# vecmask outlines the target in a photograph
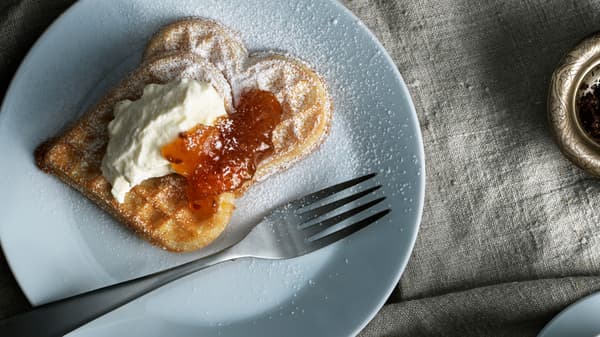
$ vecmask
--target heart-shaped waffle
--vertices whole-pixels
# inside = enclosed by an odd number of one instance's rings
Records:
[[[202,19],[187,19],[165,26],[148,43],[141,65],[109,92],[66,131],[39,146],[35,155],[37,165],[46,172],[53,174],[82,193],[112,215],[153,243],[171,251],[188,251],[202,248],[218,237],[230,220],[234,207],[234,199],[244,193],[253,183],[288,167],[316,149],[328,132],[332,106],[325,84],[320,77],[303,62],[279,54],[265,53],[249,55],[238,36],[214,21]],[[165,83],[182,78],[192,78],[211,83],[224,99],[228,113],[235,113],[236,101],[242,92],[255,88],[272,92],[282,105],[282,119],[271,135],[275,152],[260,162],[253,179],[232,193],[224,193],[219,196],[217,213],[208,218],[202,218],[189,209],[185,191],[186,179],[176,174],[146,180],[127,193],[124,204],[118,202],[112,197],[110,184],[102,175],[100,168],[108,140],[107,124],[112,120],[114,104],[125,99],[134,100],[140,97],[146,84]]]

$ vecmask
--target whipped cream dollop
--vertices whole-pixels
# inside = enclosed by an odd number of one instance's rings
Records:
[[[210,83],[185,78],[165,84],[149,84],[144,88],[142,97],[135,101],[125,100],[117,103],[114,108],[114,119],[108,124],[109,139],[106,153],[102,161],[101,169],[103,175],[112,185],[111,193],[119,203],[125,202],[126,193],[135,186],[150,178],[165,176],[173,172],[169,163],[161,154],[161,148],[175,139],[180,132],[186,131],[199,124],[213,126],[219,117],[227,116],[223,99]]]

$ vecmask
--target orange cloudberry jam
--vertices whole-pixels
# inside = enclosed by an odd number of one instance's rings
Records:
[[[192,129],[182,133],[172,142],[164,146],[161,150],[162,156],[169,161],[174,171],[187,178],[186,192],[190,208],[208,218],[218,210],[217,196],[222,193],[234,191],[253,177],[259,163],[274,151],[272,139],[272,132],[281,120],[282,107],[274,95],[269,92],[255,89],[242,94],[234,112],[226,118],[220,118],[215,126],[198,125]]]

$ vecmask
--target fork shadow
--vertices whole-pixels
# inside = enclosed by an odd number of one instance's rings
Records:
[[[256,214],[249,218],[240,219],[239,217],[232,219],[231,223],[227,226],[221,235],[214,241],[206,247],[196,252],[188,253],[197,258],[207,256],[215,253],[234,245],[243,239],[254,227],[258,223],[278,207],[272,207]]]

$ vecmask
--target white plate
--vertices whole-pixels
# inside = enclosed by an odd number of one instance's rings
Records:
[[[203,335],[243,336],[340,336],[356,334],[375,314],[391,292],[407,262],[416,237],[423,204],[424,188],[423,149],[416,115],[408,91],[390,57],[360,21],[338,3],[327,1],[203,1],[199,0],[125,1],[89,1],[78,2],[56,21],[38,41],[17,72],[0,111],[0,200],[0,234],[3,250],[18,281],[29,300],[36,305],[178,264],[215,250],[235,240],[268,209],[316,189],[374,170],[381,173],[378,177],[393,213],[351,238],[310,255],[287,261],[241,260],[217,266],[164,287],[75,331],[71,336],[176,336]],[[208,249],[182,256],[157,249],[136,237],[78,193],[34,167],[33,149],[46,138],[56,134],[137,64],[146,41],[161,25],[185,16],[211,17],[240,32],[250,50],[283,50],[311,63],[328,81],[335,104],[332,132],[324,145],[306,160],[252,188],[239,203],[234,219],[222,237]]]
[[[537,337],[560,337],[564,336],[575,337],[600,337],[600,293],[595,293],[580,300],[568,307],[560,313],[548,323]]]

